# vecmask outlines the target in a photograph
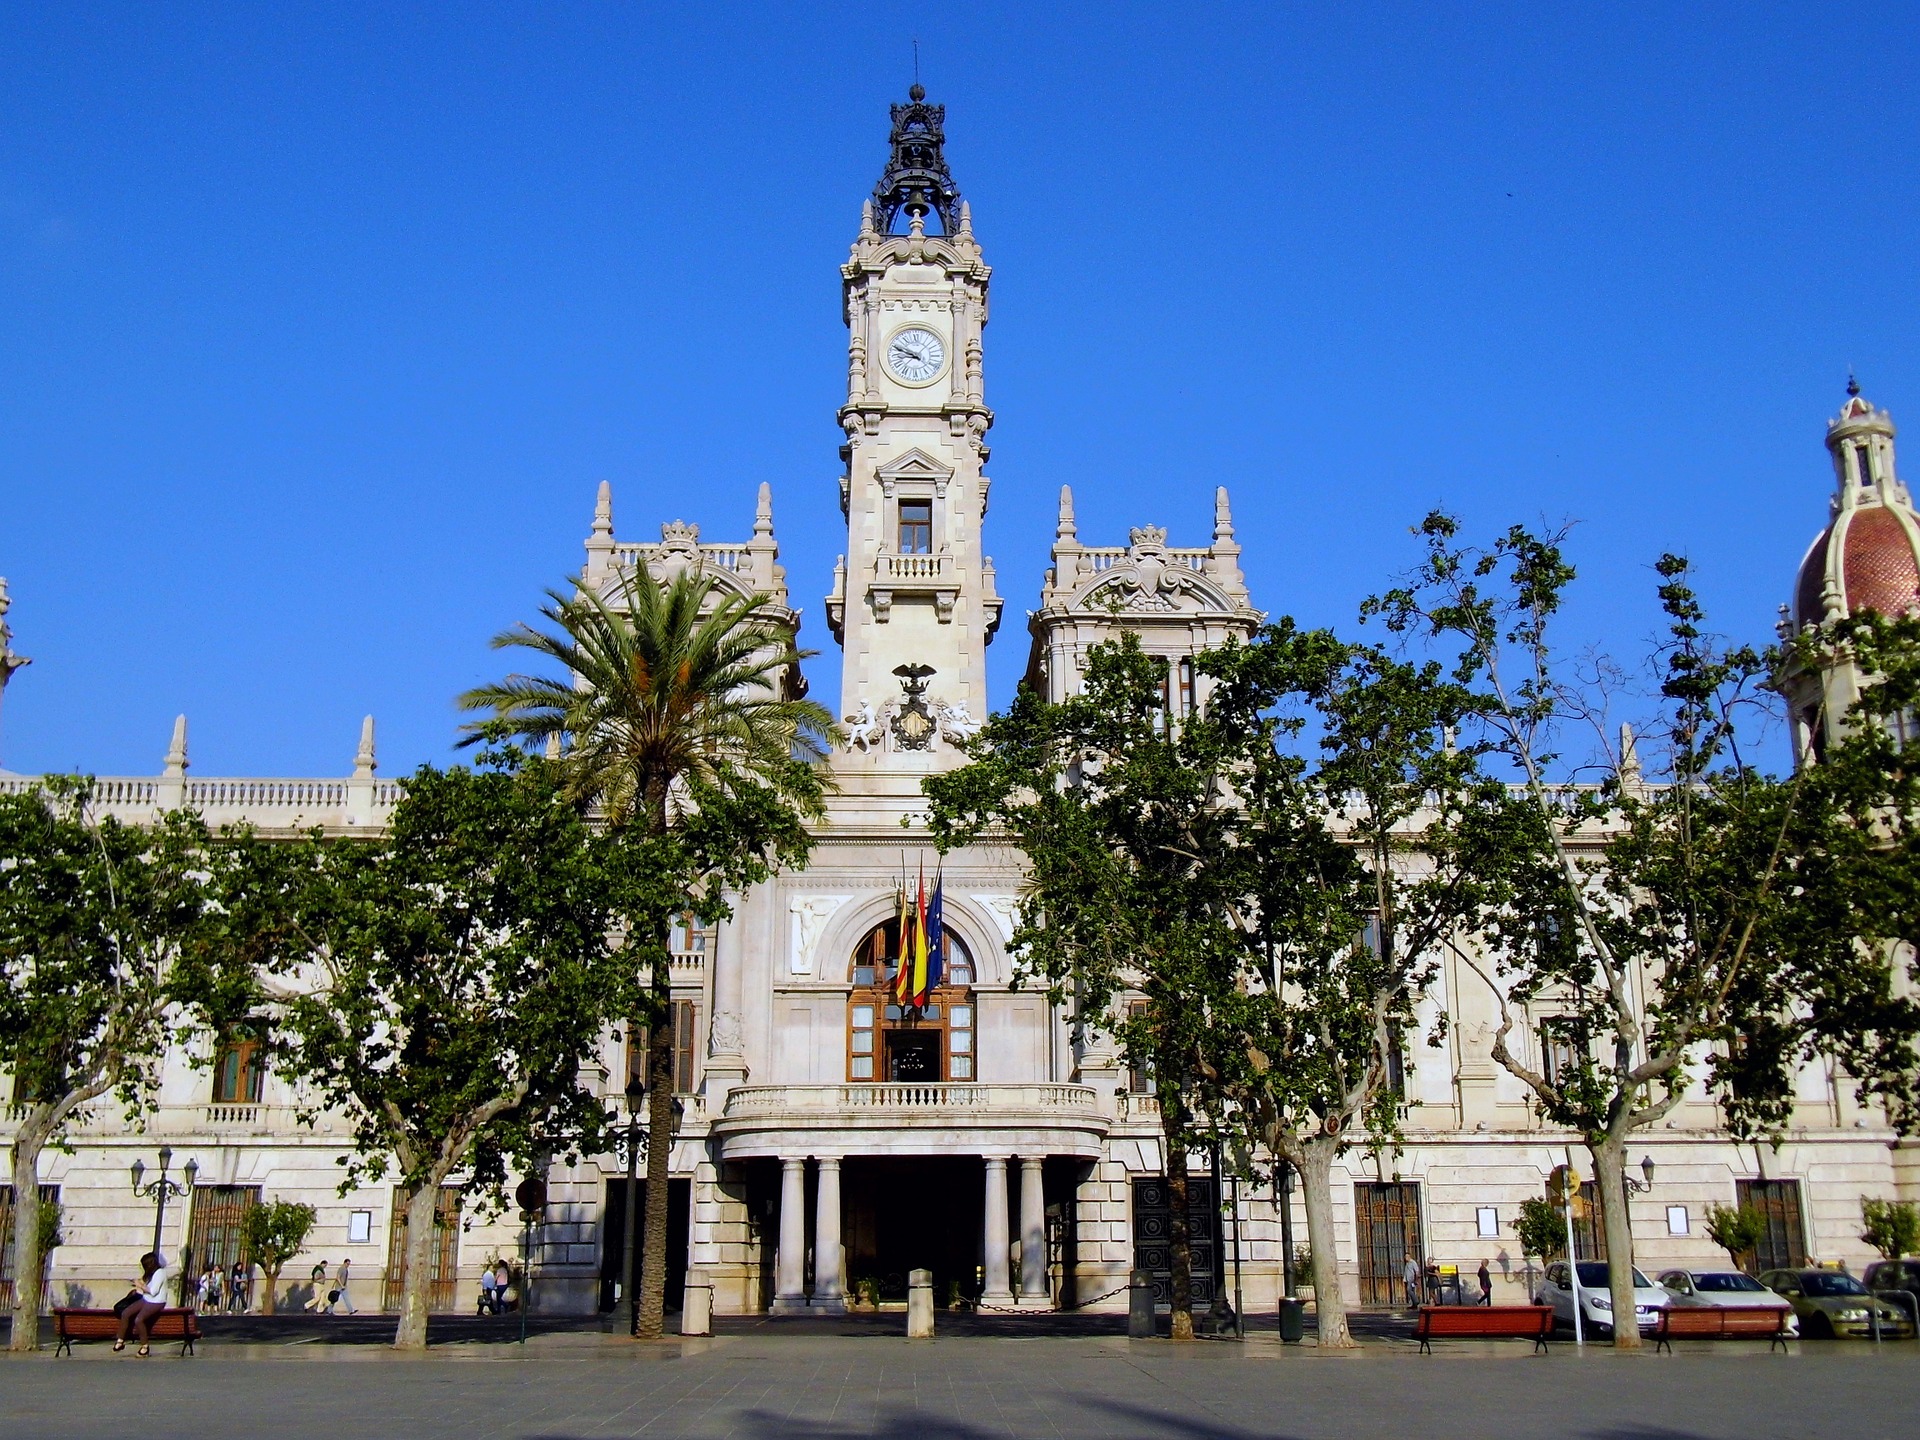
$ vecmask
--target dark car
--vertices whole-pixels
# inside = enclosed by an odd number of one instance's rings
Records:
[[[1802,1335],[1809,1338],[1868,1337],[1872,1334],[1873,1316],[1877,1313],[1881,1336],[1891,1338],[1913,1335],[1915,1325],[1903,1311],[1870,1293],[1859,1280],[1842,1271],[1806,1268],[1768,1271],[1759,1277],[1760,1281],[1790,1303],[1800,1319]]]
[[[1904,1310],[1910,1318],[1914,1318],[1916,1302],[1920,1297],[1920,1258],[1876,1261],[1864,1272],[1863,1283],[1867,1289]]]

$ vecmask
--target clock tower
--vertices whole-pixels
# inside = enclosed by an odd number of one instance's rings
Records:
[[[984,651],[1000,623],[1002,604],[980,541],[990,482],[984,471],[992,414],[983,399],[982,350],[989,274],[943,154],[944,106],[928,104],[918,83],[906,104],[893,105],[890,160],[862,214],[860,233],[842,270],[845,320],[850,332],[847,400],[838,413],[844,433],[840,495],[849,534],[826,605],[829,623],[844,652],[841,700],[854,755],[925,758],[928,769],[958,757],[952,745],[987,716]]]

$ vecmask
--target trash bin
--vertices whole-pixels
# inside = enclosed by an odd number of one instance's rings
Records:
[[[1296,1298],[1282,1298],[1279,1303],[1279,1328],[1282,1341],[1288,1343],[1300,1343],[1304,1335],[1304,1302]]]

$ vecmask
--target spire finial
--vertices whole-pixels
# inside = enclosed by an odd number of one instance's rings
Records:
[[[1058,515],[1056,530],[1056,541],[1069,541],[1077,538],[1077,530],[1070,486],[1063,484],[1060,489]]]
[[[770,482],[762,481],[759,485],[753,534],[756,539],[764,537],[770,538],[774,535],[773,526],[771,492]]]
[[[165,758],[163,775],[171,777],[183,777],[189,765],[188,752],[188,734],[187,717],[180,713],[174,723],[169,747]]]
[[[355,758],[354,779],[371,779],[377,768],[375,740],[375,717],[367,714],[363,719],[358,748]]]
[[[939,215],[942,233],[951,235],[958,230],[959,194],[943,155],[945,106],[926,103],[924,88],[916,81],[909,91],[909,102],[891,106],[890,158],[872,196],[876,232],[888,235],[901,213],[923,220],[929,210]]]
[[[1232,539],[1234,532],[1231,518],[1229,496],[1227,488],[1222,486],[1216,488],[1215,505],[1214,540],[1218,542]]]
[[[1622,786],[1631,787],[1640,785],[1643,780],[1643,773],[1637,750],[1637,740],[1630,724],[1622,723],[1619,728],[1619,778]]]
[[[592,531],[594,537],[611,537],[613,532],[611,494],[610,481],[602,480],[598,486]]]
[[[1860,388],[1853,368],[1850,364],[1847,387],[1847,394],[1851,397],[1857,397],[1860,393]]]

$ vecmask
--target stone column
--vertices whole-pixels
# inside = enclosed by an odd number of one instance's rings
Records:
[[[841,1281],[841,1228],[840,1157],[823,1157],[817,1159],[818,1168],[814,1252],[814,1282],[811,1308],[843,1314],[846,1308]]]
[[[782,1159],[782,1184],[776,1269],[776,1293],[772,1307],[773,1313],[795,1313],[806,1309],[804,1286],[805,1212],[804,1181],[805,1157]]]
[[[984,1302],[992,1304],[1010,1305],[1014,1298],[1010,1288],[1009,1259],[1010,1238],[1007,1199],[1007,1162],[1005,1157],[991,1156],[985,1158],[984,1227]]]
[[[1043,1159],[1030,1157],[1021,1160],[1020,1209],[1020,1233],[1022,1249],[1020,1297],[1022,1303],[1047,1303],[1051,1300],[1047,1262],[1044,1198],[1042,1178]]]

